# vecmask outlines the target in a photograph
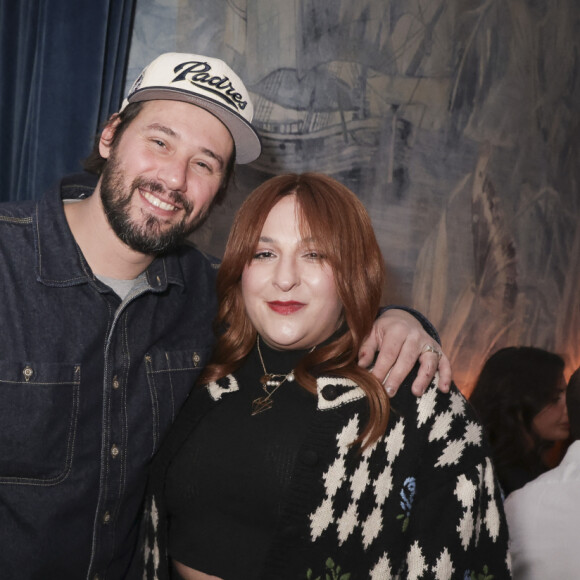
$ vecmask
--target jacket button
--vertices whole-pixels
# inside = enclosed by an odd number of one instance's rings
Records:
[[[334,385],[326,385],[322,390],[322,395],[325,400],[330,401],[334,401],[339,395],[338,388]]]
[[[308,466],[315,466],[318,462],[319,458],[317,452],[313,450],[305,450],[300,454],[300,459],[302,463]]]
[[[29,382],[34,373],[33,369],[29,366],[28,365],[23,369],[22,373],[24,376],[26,382]]]

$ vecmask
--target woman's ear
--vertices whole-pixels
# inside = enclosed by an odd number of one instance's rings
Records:
[[[120,118],[117,112],[110,117],[110,118],[107,124],[103,130],[99,142],[99,152],[104,159],[107,159],[109,157],[113,140],[117,127],[120,122]]]

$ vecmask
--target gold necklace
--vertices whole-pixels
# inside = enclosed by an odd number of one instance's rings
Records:
[[[260,338],[257,334],[257,350],[264,373],[260,380],[262,387],[266,394],[253,400],[251,416],[254,416],[271,408],[273,404],[272,396],[280,387],[286,381],[291,382],[295,381],[294,368],[288,374],[276,374],[268,373],[265,366],[260,347]],[[273,389],[269,390],[270,386]]]

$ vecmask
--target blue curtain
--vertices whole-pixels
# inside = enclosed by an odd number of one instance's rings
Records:
[[[0,0],[0,201],[38,198],[48,188],[56,184],[63,174],[80,171],[84,159],[89,153],[100,125],[119,108],[124,88],[124,80],[136,0]]]

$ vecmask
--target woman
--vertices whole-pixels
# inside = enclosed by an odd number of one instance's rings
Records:
[[[176,578],[238,580],[292,578],[383,579],[393,577],[464,578],[466,574],[493,574],[495,579],[507,578],[507,530],[490,458],[482,442],[481,429],[457,389],[443,395],[433,384],[422,399],[416,399],[407,387],[390,401],[374,375],[356,365],[358,346],[371,328],[384,285],[384,263],[366,211],[354,194],[333,179],[317,174],[275,176],[252,193],[236,215],[218,278],[219,313],[216,326],[221,332],[211,364],[205,369],[200,387],[194,390],[154,462],[147,511],[146,565],[148,578],[168,578],[171,565]]]
[[[484,365],[469,400],[478,413],[490,441],[498,477],[505,495],[521,487],[551,467],[546,462],[546,452],[558,441],[565,441],[570,435],[565,396],[566,383],[564,375],[565,361],[556,354],[535,347],[508,347],[498,351],[489,358]]]

